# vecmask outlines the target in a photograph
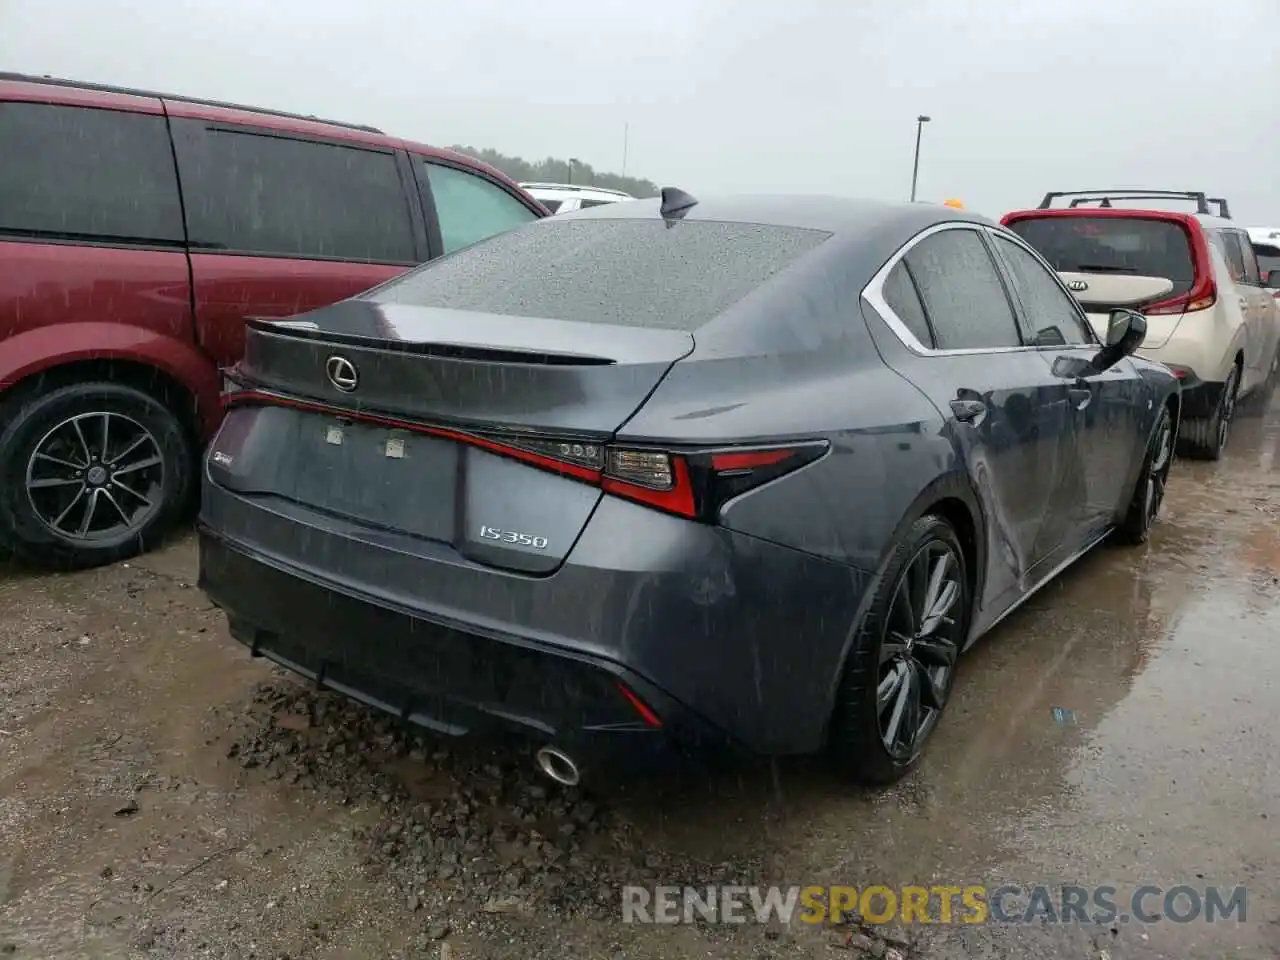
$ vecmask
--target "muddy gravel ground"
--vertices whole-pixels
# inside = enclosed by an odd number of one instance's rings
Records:
[[[247,654],[194,585],[197,561],[190,535],[136,562],[75,575],[41,575],[0,561],[0,958],[519,958],[523,960],[830,957],[1273,958],[1280,956],[1280,480],[1280,412],[1241,423],[1221,464],[1178,463],[1164,519],[1147,548],[1100,548],[989,635],[963,662],[955,697],[918,773],[886,792],[854,790],[811,761],[679,771],[660,781],[621,782],[594,794],[561,789],[535,774],[526,745],[446,742],[405,732],[373,712],[311,689]],[[861,926],[622,924],[622,885],[713,884],[991,885],[1246,886],[1247,919],[1214,923]]]

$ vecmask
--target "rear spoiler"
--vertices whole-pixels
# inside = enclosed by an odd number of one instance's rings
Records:
[[[509,347],[498,347],[454,341],[422,341],[385,339],[324,328],[314,321],[301,319],[246,318],[246,325],[251,334],[287,337],[342,346],[371,348],[390,353],[419,355],[476,362],[565,366],[600,366],[617,364],[617,360],[604,356],[566,351],[531,350]]]
[[[1037,209],[1050,209],[1055,200],[1070,198],[1069,207],[1074,208],[1090,203],[1098,203],[1102,209],[1112,208],[1115,200],[1122,201],[1160,199],[1181,199],[1195,202],[1198,214],[1231,219],[1227,199],[1220,197],[1208,197],[1204,192],[1192,191],[1153,190],[1138,188],[1073,191],[1058,191],[1046,193]],[[1216,214],[1210,207],[1211,203],[1217,207]]]

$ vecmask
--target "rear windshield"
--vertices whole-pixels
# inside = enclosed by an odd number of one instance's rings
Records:
[[[487,313],[691,331],[709,321],[831,236],[823,231],[743,223],[633,219],[547,220],[498,235],[426,265],[370,292],[369,298],[377,302],[445,308]]]
[[[1020,220],[1009,224],[1009,228],[1040,252],[1057,271],[1066,272],[1130,274],[1167,278],[1175,285],[1170,295],[1178,295],[1189,291],[1194,283],[1194,267],[1188,237],[1180,225],[1168,221],[1134,218],[1081,216],[1077,217],[1049,217]]]

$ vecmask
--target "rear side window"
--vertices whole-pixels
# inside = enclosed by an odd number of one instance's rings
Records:
[[[1014,314],[998,272],[983,240],[976,231],[968,229],[948,229],[928,237],[911,248],[905,258],[934,332],[938,349],[988,349],[1022,346]]]
[[[1242,256],[1244,281],[1249,284],[1257,285],[1261,283],[1261,279],[1259,271],[1259,264],[1253,246],[1247,233],[1236,233]]]
[[[883,285],[882,294],[885,302],[922,347],[933,348],[935,344],[919,295],[904,260],[898,262],[890,272]]]
[[[406,195],[392,153],[217,127],[206,128],[195,147],[181,152],[191,243],[197,247],[264,255],[404,264],[417,261]]]
[[[434,201],[444,253],[448,254],[493,235],[537,219],[537,215],[528,207],[502,188],[476,175],[443,165],[423,162]]]
[[[1087,344],[1092,342],[1073,298],[1063,290],[1055,277],[1025,249],[1009,239],[996,236],[997,247],[1008,266],[1016,292],[1037,345],[1048,346]]]
[[[378,288],[370,297],[378,301],[509,315],[694,331],[828,238],[828,233],[807,229],[724,222],[629,219],[548,219],[533,227],[506,232],[451,256],[436,261]]]
[[[1179,224],[1171,221],[1124,217],[1061,216],[1021,219],[1007,226],[1042,255],[1057,272],[1109,273],[1166,278],[1173,282],[1172,297],[1188,292],[1194,284],[1195,272],[1188,236]]]
[[[1238,283],[1244,281],[1246,272],[1243,252],[1239,238],[1235,233],[1228,231],[1216,231],[1210,234],[1223,254],[1232,280]]]
[[[10,102],[0,106],[0,173],[0,232],[36,238],[78,239],[139,244],[181,245],[184,241],[182,211],[172,151],[164,118],[159,116],[86,108]]]

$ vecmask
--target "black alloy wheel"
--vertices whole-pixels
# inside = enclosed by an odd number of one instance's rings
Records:
[[[879,587],[858,634],[838,693],[831,729],[831,746],[838,760],[861,782],[887,785],[901,777],[917,762],[950,697],[958,658],[969,629],[971,602],[965,555],[954,529],[940,517],[926,516],[916,521],[885,564]]]
[[[1163,503],[1173,459],[1174,440],[1174,424],[1169,408],[1162,409],[1152,434],[1140,473],[1126,514],[1117,530],[1117,537],[1123,542],[1136,545],[1146,542]]]

